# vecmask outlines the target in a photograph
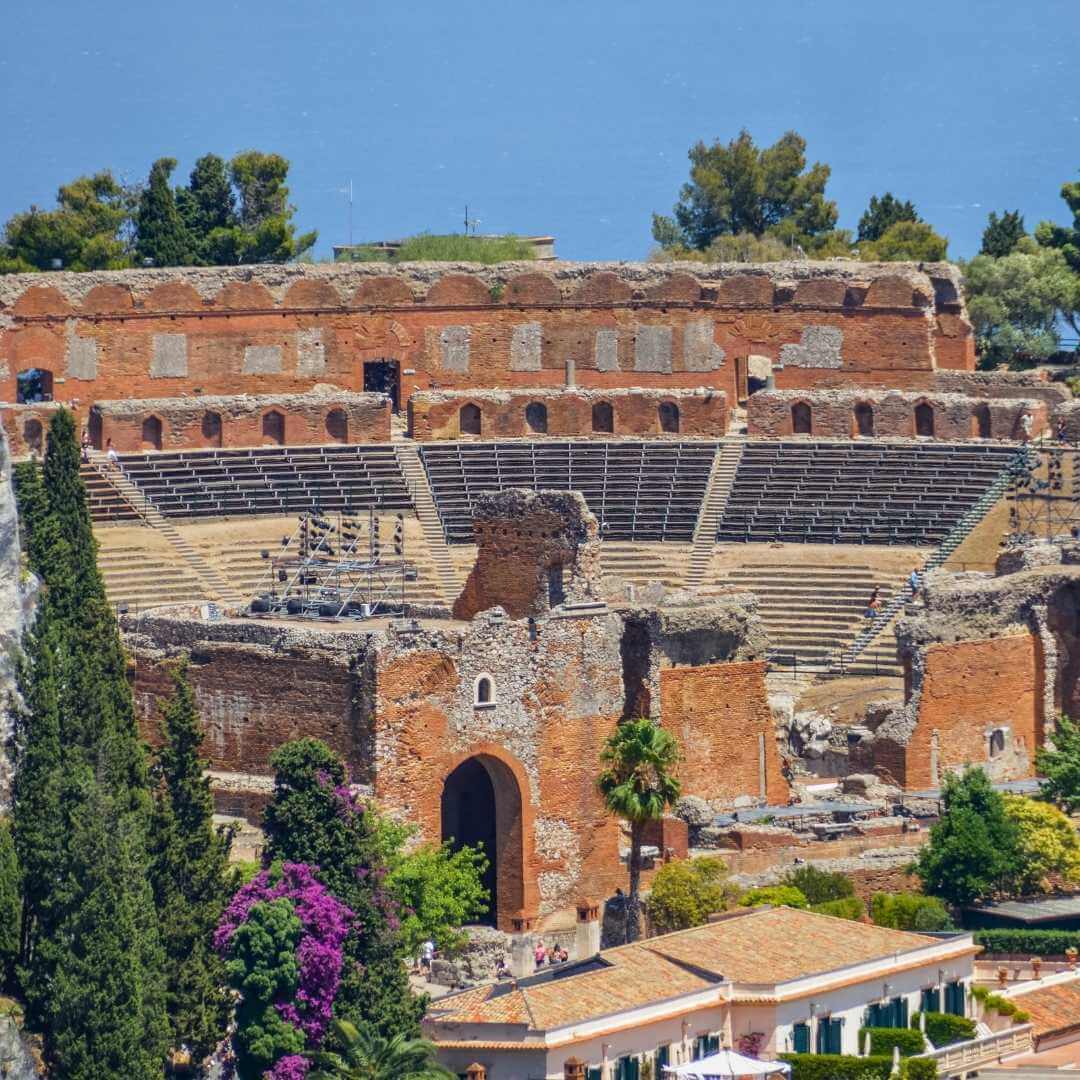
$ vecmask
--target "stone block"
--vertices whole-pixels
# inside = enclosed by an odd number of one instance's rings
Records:
[[[469,369],[470,343],[471,330],[470,326],[446,326],[440,333],[439,338],[441,354],[441,370],[458,373],[467,373]]]
[[[326,366],[325,348],[322,328],[312,328],[298,331],[297,336],[297,373],[301,375],[318,375],[325,372]]]
[[[634,371],[639,372],[672,373],[672,328],[668,326],[639,326],[636,331],[635,344]]]
[[[596,332],[595,347],[595,358],[597,370],[602,372],[619,371],[618,348],[618,332],[614,330],[603,329]]]
[[[510,370],[515,371],[541,371],[542,330],[541,323],[531,322],[513,326],[510,350]]]
[[[704,372],[717,370],[723,363],[725,358],[725,350],[714,343],[714,325],[712,320],[705,319],[686,323],[683,333],[683,363],[685,371]]]
[[[243,374],[280,374],[282,370],[282,351],[280,346],[261,345],[245,346],[243,365]]]
[[[67,359],[66,372],[68,377],[83,380],[93,380],[97,378],[98,366],[98,343],[96,339],[80,337],[75,331],[74,325],[69,323],[67,334]]]
[[[186,377],[188,373],[188,359],[187,334],[154,334],[153,339],[153,351],[151,359],[150,376],[156,378]]]
[[[839,328],[830,326],[808,326],[802,330],[800,344],[784,344],[780,350],[780,363],[784,366],[811,368],[842,368],[841,348],[843,343],[843,333]]]

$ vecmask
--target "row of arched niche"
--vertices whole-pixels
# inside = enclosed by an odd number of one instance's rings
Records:
[[[459,410],[459,430],[462,435],[483,435],[483,413],[480,405],[470,402],[461,406]],[[548,408],[544,403],[535,401],[527,404],[524,411],[525,430],[530,434],[544,434],[548,432]],[[591,411],[591,432],[599,434],[614,434],[614,410],[610,402],[601,401],[593,404]],[[676,434],[680,432],[680,413],[677,403],[665,401],[657,406],[657,423],[661,433]]]
[[[861,401],[854,406],[852,417],[852,435],[871,437],[876,435],[875,415],[873,405]],[[918,437],[935,437],[935,411],[933,405],[925,401],[916,403],[913,411],[914,431]],[[814,434],[814,417],[812,404],[801,401],[791,405],[791,429],[793,434]],[[976,438],[991,438],[991,415],[988,405],[979,405],[972,412],[972,433]],[[830,424],[830,430],[825,434],[835,436],[836,432]]]

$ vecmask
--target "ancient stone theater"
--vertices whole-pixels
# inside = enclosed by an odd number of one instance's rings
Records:
[[[324,739],[346,758],[355,782],[427,840],[485,845],[495,925],[559,929],[626,882],[627,837],[595,791],[601,746],[620,720],[646,714],[677,736],[683,800],[647,837],[647,864],[708,847],[741,873],[799,858],[851,857],[883,842],[910,859],[910,831],[889,807],[935,791],[948,771],[982,763],[999,783],[1032,777],[1035,752],[1078,698],[1073,444],[1080,435],[1080,412],[1065,385],[1034,373],[980,372],[954,266],[804,261],[758,265],[549,263],[276,266],[21,275],[0,278],[0,380],[3,428],[13,457],[41,454],[53,410],[74,409],[87,444],[84,472],[104,575],[128,642],[140,716],[152,740],[169,661],[185,653],[202,715],[218,810],[257,825],[272,782],[269,757],[282,742],[305,734]]]

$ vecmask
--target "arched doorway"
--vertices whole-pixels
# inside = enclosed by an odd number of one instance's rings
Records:
[[[855,405],[854,413],[857,435],[865,437],[872,437],[875,433],[873,407],[867,403],[861,402]]]
[[[441,799],[441,838],[457,849],[463,846],[482,846],[489,862],[482,881],[492,897],[484,922],[506,928],[509,919],[524,907],[523,821],[521,792],[517,778],[506,763],[489,754],[481,754],[462,761],[445,779]]]
[[[285,439],[285,419],[284,414],[276,410],[271,410],[264,415],[262,419],[263,444],[284,445]]]
[[[613,408],[609,402],[600,402],[592,405],[592,432],[597,433],[613,433],[614,429],[613,418]]]
[[[152,415],[145,418],[142,424],[142,448],[148,450],[162,450],[162,421],[157,417]]]
[[[658,419],[661,432],[666,433],[678,433],[680,429],[680,419],[678,406],[672,402],[662,402],[658,408]]]
[[[482,429],[482,416],[480,408],[471,402],[462,406],[459,412],[459,430],[462,435],[481,435]]]
[[[535,434],[542,434],[548,431],[548,415],[546,406],[542,403],[532,402],[526,407],[525,414],[526,426],[529,432]]]
[[[330,441],[342,444],[348,443],[348,419],[346,413],[341,409],[333,409],[327,414],[325,422],[326,432]]]
[[[915,406],[914,415],[916,436],[934,437],[934,411],[931,405],[925,402],[921,402]]]
[[[16,401],[20,404],[26,404],[53,400],[53,373],[47,369],[31,368],[18,373],[16,377]]]
[[[44,440],[42,422],[35,418],[30,418],[25,421],[23,432],[23,440],[29,450],[39,453],[43,451]]]
[[[793,434],[812,434],[812,413],[811,406],[804,402],[797,402],[792,406],[791,413]]]
[[[391,399],[392,409],[397,414],[400,406],[400,366],[398,361],[393,359],[376,359],[363,362],[363,392],[387,394]]]
[[[975,426],[975,433],[977,437],[987,439],[991,437],[991,417],[989,407],[984,404],[976,407],[974,414]]]
[[[222,447],[222,419],[220,413],[209,411],[204,414],[201,426],[203,445],[209,447]]]

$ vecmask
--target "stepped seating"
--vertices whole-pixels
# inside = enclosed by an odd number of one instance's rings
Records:
[[[600,549],[600,568],[603,575],[613,576],[638,585],[647,585],[658,582],[669,588],[680,588],[684,586],[692,549],[689,545],[683,545],[669,542],[661,544],[631,543],[613,541],[604,543]]]
[[[272,447],[126,455],[119,457],[125,476],[167,517],[221,517],[239,515],[273,515],[298,513],[317,505],[325,510],[378,508],[389,510],[410,508],[412,500],[391,446],[332,446],[312,447]]]
[[[602,539],[632,541],[691,541],[716,448],[715,443],[655,443],[614,440],[601,442],[483,443],[426,445],[419,450],[448,544],[470,543],[473,538],[471,515],[473,502],[480,492],[516,487],[580,491],[601,524]]]
[[[127,500],[106,477],[102,476],[94,466],[85,462],[80,465],[80,472],[87,494],[88,505],[92,520],[96,522],[112,522],[116,523],[139,520],[139,515]]]
[[[747,443],[717,533],[718,542],[785,542],[937,546],[1015,457],[1016,448],[965,444],[854,443],[777,441]]]
[[[98,563],[105,585],[108,600],[115,605],[126,605],[134,611],[169,603],[199,602],[207,599],[202,584],[188,565],[178,558],[168,542],[152,529],[135,527],[131,528],[99,528],[94,532],[99,544]]]

